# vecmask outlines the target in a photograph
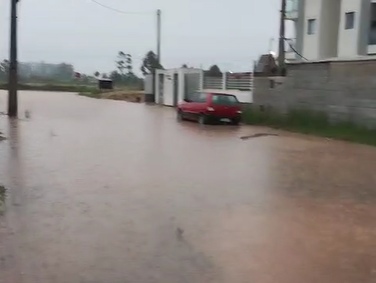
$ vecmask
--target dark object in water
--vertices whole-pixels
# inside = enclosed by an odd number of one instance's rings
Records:
[[[184,230],[179,227],[176,229],[176,235],[178,239],[178,240],[182,240],[183,238],[183,236]]]
[[[244,140],[248,140],[249,139],[262,137],[269,136],[279,136],[278,134],[270,133],[258,133],[256,134],[255,134],[247,136],[240,137],[240,139]]]
[[[2,215],[5,211],[5,203],[6,193],[6,189],[5,187],[0,185],[0,215]]]

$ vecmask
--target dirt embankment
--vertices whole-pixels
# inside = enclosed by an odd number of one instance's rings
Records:
[[[79,95],[95,98],[100,99],[104,99],[119,100],[138,103],[144,102],[144,91],[134,90],[130,90],[127,89],[123,90],[106,91],[90,92],[80,92]]]
[[[119,91],[105,92],[100,94],[100,98],[107,99],[117,100],[121,100],[131,102],[138,102],[136,103],[144,102],[144,93],[143,91],[131,90],[117,90]]]

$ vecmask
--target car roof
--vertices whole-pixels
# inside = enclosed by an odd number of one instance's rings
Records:
[[[224,93],[218,92],[208,92],[208,94],[217,95],[232,96],[236,96],[233,94]]]

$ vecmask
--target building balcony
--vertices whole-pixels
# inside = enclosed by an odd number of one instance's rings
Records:
[[[294,21],[298,19],[299,15],[298,9],[299,7],[299,0],[287,0],[286,7],[286,12],[285,16],[287,20],[294,20]]]

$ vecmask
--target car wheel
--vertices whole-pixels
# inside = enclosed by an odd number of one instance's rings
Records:
[[[208,122],[207,116],[203,114],[201,114],[198,119],[199,124],[202,125],[206,125]]]
[[[177,120],[179,121],[183,121],[184,119],[183,114],[181,110],[177,111]]]

